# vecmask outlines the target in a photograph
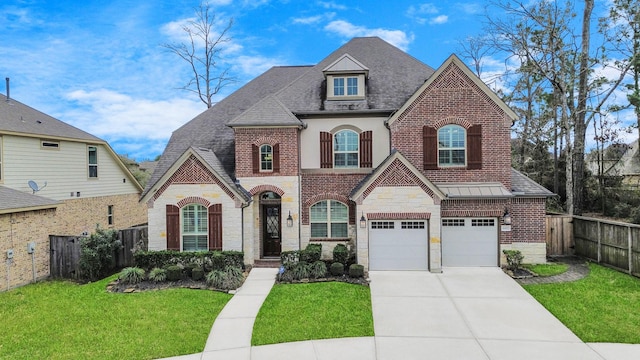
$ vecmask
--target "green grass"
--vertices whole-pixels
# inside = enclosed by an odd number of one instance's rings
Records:
[[[567,271],[569,265],[561,263],[549,263],[545,264],[538,264],[534,265],[528,264],[521,265],[525,268],[532,271],[538,275],[544,277],[552,276],[561,274]]]
[[[0,294],[0,359],[150,359],[202,352],[214,320],[231,296],[223,293],[185,289],[174,289],[128,294],[110,293],[105,290],[106,284],[117,276],[113,276],[100,281],[84,285],[61,281],[48,281],[25,286]]]
[[[369,287],[338,282],[326,282],[322,283],[296,284],[278,284],[274,286],[264,303],[256,319],[253,331],[252,346],[277,343],[318,339],[370,336],[374,335],[370,292]]]
[[[640,279],[625,274],[617,271],[594,264],[590,264],[590,276],[576,282],[532,285],[527,285],[523,287],[579,337],[582,341],[589,342],[640,343],[640,332],[638,326],[640,319]]]

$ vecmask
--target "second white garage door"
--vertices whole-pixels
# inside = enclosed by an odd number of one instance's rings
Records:
[[[370,270],[428,270],[427,262],[428,224],[427,220],[389,220],[387,221],[370,221],[369,228],[369,263]]]
[[[496,218],[444,218],[442,221],[442,260],[443,266],[498,266],[498,230]]]

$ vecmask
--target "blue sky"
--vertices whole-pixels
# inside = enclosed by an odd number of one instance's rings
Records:
[[[193,16],[198,0],[152,1],[122,0],[45,1],[41,0],[6,0],[0,3],[0,77],[11,77],[11,97],[48,114],[107,140],[116,152],[140,160],[153,158],[162,152],[171,132],[207,108],[194,95],[179,89],[190,77],[188,64],[167,51],[160,44],[182,42],[184,33],[179,26]],[[450,54],[459,51],[459,40],[481,33],[485,1],[440,1],[426,2],[398,0],[393,1],[237,0],[210,0],[220,20],[233,18],[232,41],[225,46],[224,59],[239,82],[222,90],[218,100],[274,65],[313,65],[354,36],[379,36],[434,68],[439,66]]]

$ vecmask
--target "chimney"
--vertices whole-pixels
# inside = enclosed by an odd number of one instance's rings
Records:
[[[6,101],[9,102],[10,98],[10,78],[8,77],[6,77]]]

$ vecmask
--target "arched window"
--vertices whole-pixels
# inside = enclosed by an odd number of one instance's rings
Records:
[[[260,147],[260,171],[273,171],[273,150],[272,146],[268,145],[265,144]]]
[[[182,208],[181,213],[182,217],[182,251],[204,251],[208,250],[208,212],[205,206],[198,204],[190,204]]]
[[[354,130],[341,130],[334,135],[334,168],[343,168],[358,167],[359,163],[359,136]]]
[[[456,125],[448,125],[438,129],[438,164],[441,166],[465,166],[466,162],[466,158],[465,154],[466,150],[466,132],[463,127]]]
[[[333,200],[323,200],[312,205],[310,209],[311,238],[344,238],[348,237],[348,206],[340,202]]]

